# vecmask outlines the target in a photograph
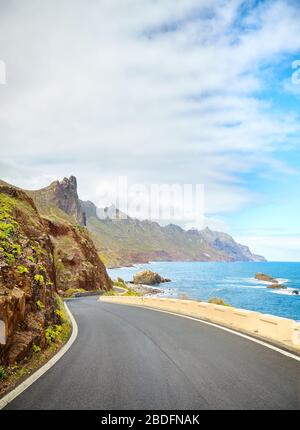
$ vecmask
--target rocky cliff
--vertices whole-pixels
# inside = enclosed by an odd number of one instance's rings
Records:
[[[78,288],[88,290],[107,290],[113,287],[86,228],[55,217],[46,219],[41,216],[32,198],[24,191],[8,185],[0,185],[0,329],[5,328],[5,332],[0,334],[0,339],[5,335],[7,342],[0,344],[0,362],[7,364],[21,361],[31,353],[34,346],[45,347],[45,332],[49,326],[59,324],[59,312],[57,312],[57,293]],[[77,208],[75,203],[74,209],[78,214]],[[66,195],[65,201],[69,199]],[[45,194],[43,189],[43,199]]]
[[[53,250],[56,278],[56,285],[59,292],[63,293],[67,290],[73,289],[96,290],[108,290],[112,288],[111,281],[107,273],[104,265],[100,259],[94,244],[86,228],[79,226],[75,226],[61,221],[47,220],[48,233],[51,239],[53,246]]]
[[[7,340],[6,345],[0,345],[0,361],[10,363],[21,360],[30,353],[33,345],[45,346],[45,329],[50,323],[58,323],[59,316],[55,313],[56,307],[55,294],[56,290],[55,281],[55,270],[53,258],[53,245],[45,229],[44,223],[31,199],[22,191],[3,186],[0,191],[0,319],[4,321]]]
[[[237,261],[265,261],[264,257],[251,253],[250,249],[246,246],[238,243],[227,233],[213,231],[207,227],[203,230],[200,233],[204,240],[208,243],[213,247],[219,250],[224,252],[234,260]]]
[[[51,214],[60,218],[64,218],[64,214],[69,215],[73,221],[83,226],[86,224],[85,214],[80,203],[77,192],[77,179],[73,175],[69,178],[65,178],[61,181],[55,181],[48,186],[37,191],[26,191],[34,200],[39,211],[42,215],[46,214],[47,215]]]

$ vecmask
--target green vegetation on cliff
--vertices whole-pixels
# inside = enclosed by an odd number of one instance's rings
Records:
[[[56,297],[57,292],[67,290],[79,288],[85,290],[104,290],[112,288],[112,284],[98,255],[95,247],[85,227],[71,224],[61,219],[55,221],[41,217],[32,199],[23,191],[7,185],[0,185],[0,319],[4,321],[7,340],[5,345],[0,345],[0,364],[4,365],[21,362],[31,356],[39,347],[42,351],[52,339],[61,338],[63,331],[61,316]]]

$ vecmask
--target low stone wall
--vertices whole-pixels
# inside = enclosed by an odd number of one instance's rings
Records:
[[[152,297],[109,296],[104,296],[99,299],[106,302],[154,308],[194,317],[219,324],[272,342],[293,350],[300,353],[300,324],[292,320],[288,319],[232,307],[211,304],[206,302],[201,302],[190,300],[184,300],[168,298]]]

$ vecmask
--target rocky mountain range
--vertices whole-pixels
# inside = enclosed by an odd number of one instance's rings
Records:
[[[229,234],[213,231],[208,228],[201,230],[192,229],[185,230],[179,226],[172,224],[162,226],[156,222],[128,217],[124,219],[113,218],[109,216],[109,208],[97,208],[91,201],[81,201],[78,196],[76,178],[72,176],[61,181],[55,181],[45,188],[35,191],[26,191],[33,199],[40,213],[53,219],[64,219],[70,223],[86,226],[90,232],[102,260],[109,267],[123,266],[154,261],[265,261],[264,257],[252,253],[249,248],[236,242]],[[97,216],[101,212],[101,217]],[[107,216],[103,217],[106,212]]]

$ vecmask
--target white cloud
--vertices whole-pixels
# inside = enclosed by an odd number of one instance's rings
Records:
[[[275,156],[275,151],[289,144],[289,137],[299,132],[299,121],[282,112],[274,113],[270,105],[256,97],[256,92],[264,87],[259,69],[300,48],[299,10],[287,1],[267,2],[245,18],[240,16],[241,1],[167,0],[162,1],[139,0],[105,0],[87,3],[82,0],[65,1],[40,2],[36,0],[19,1],[5,5],[0,21],[1,56],[7,66],[7,86],[0,86],[0,138],[5,150],[4,162],[12,164],[19,170],[24,165],[29,173],[18,179],[18,185],[45,185],[45,179],[74,174],[78,176],[80,191],[83,197],[93,199],[98,185],[103,180],[112,181],[115,176],[127,174],[130,180],[148,183],[166,182],[205,183],[208,213],[218,213],[238,210],[258,197],[240,175],[260,171],[270,175],[275,171],[285,174],[294,172]],[[12,171],[8,176],[4,174],[4,179],[14,180]]]

